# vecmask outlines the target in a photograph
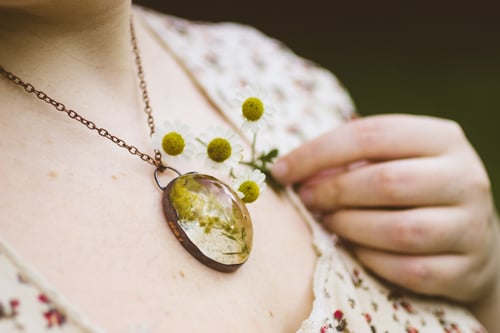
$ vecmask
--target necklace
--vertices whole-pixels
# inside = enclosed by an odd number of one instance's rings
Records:
[[[233,272],[247,260],[251,250],[253,237],[252,221],[245,204],[234,190],[226,184],[218,179],[209,175],[192,172],[182,174],[172,167],[162,163],[161,154],[158,150],[154,150],[154,156],[142,152],[134,146],[127,143],[122,139],[112,134],[108,130],[97,125],[35,87],[30,83],[24,81],[19,77],[0,66],[0,74],[13,83],[23,88],[26,92],[51,105],[58,111],[66,113],[68,117],[79,122],[90,130],[109,140],[154,167],[154,180],[162,192],[162,206],[167,223],[177,239],[187,251],[202,263],[211,268],[223,272]],[[146,82],[134,27],[132,20],[130,24],[131,42],[144,106],[151,137],[155,132],[155,124],[148,94]],[[165,186],[160,185],[159,174],[168,170],[178,175]]]

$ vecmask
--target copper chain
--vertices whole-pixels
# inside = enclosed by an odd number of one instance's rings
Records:
[[[12,73],[6,70],[0,64],[0,74],[12,82],[24,88],[26,92],[31,93],[41,100],[53,106],[57,110],[61,112],[65,112],[68,116],[84,125],[89,129],[95,131],[101,136],[110,140],[118,146],[126,149],[130,154],[138,156],[142,160],[160,169],[165,169],[161,162],[161,155],[159,151],[155,150],[155,158],[149,155],[140,151],[139,149],[132,145],[127,144],[124,140],[110,133],[107,129],[98,127],[95,123],[85,118],[72,109],[68,109],[63,103],[57,101],[49,96],[44,92],[36,89],[31,83],[25,82],[20,78]],[[147,121],[151,136],[155,131],[155,126],[151,108],[140,55],[134,28],[132,20],[130,24],[131,35],[131,39],[139,81],[139,85],[142,91],[142,97],[145,106],[144,111],[147,116]]]

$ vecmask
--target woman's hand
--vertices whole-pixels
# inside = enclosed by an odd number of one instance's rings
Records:
[[[463,302],[471,303],[478,302],[500,288],[500,243],[499,228],[487,174],[478,156],[465,137],[459,125],[451,121],[421,116],[399,115],[385,115],[362,118],[347,123],[305,144],[278,161],[272,169],[274,177],[283,184],[298,184],[300,197],[310,209],[322,216],[326,227],[348,242],[361,263],[386,280],[420,293],[443,296]]]

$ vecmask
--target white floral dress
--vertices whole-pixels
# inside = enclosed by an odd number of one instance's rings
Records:
[[[305,140],[318,135],[355,116],[354,108],[350,98],[335,77],[329,72],[297,56],[276,40],[271,39],[252,28],[233,23],[216,24],[196,23],[164,15],[146,9],[134,8],[134,14],[181,63],[222,114],[238,125],[239,115],[232,113],[231,98],[227,92],[235,91],[248,83],[257,85],[271,93],[276,109],[286,110],[286,117],[270,125],[269,129],[261,132],[261,143],[268,148],[278,147],[281,152],[287,152]],[[309,318],[305,319],[298,333],[349,332],[419,332],[474,333],[485,332],[484,328],[467,312],[460,307],[413,295],[384,284],[368,273],[312,219],[293,193],[289,192],[288,197],[300,211],[311,227],[318,256],[314,285],[315,301]],[[101,332],[38,275],[24,262],[0,238],[0,332],[10,333],[23,332]]]

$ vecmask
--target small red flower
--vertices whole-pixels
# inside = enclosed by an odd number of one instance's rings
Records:
[[[50,303],[50,301],[46,295],[44,294],[39,294],[38,298],[40,302],[45,303]]]
[[[44,316],[47,321],[48,327],[57,326],[61,326],[65,321],[65,316],[57,310],[55,309],[51,309],[44,313]]]
[[[11,299],[13,300],[10,300],[10,305],[12,309],[16,309],[19,305],[20,304],[19,300],[15,299]]]
[[[333,315],[336,320],[338,321],[342,320],[343,316],[343,312],[339,310],[337,310],[333,313],[335,314]]]
[[[327,333],[327,332],[329,328],[329,326],[327,325],[323,325],[320,330],[320,333]]]
[[[401,305],[408,313],[413,314],[415,313],[415,311],[411,303],[410,303],[406,301],[401,301],[400,303]]]
[[[445,332],[448,333],[461,333],[461,331],[457,324],[452,323],[451,325],[450,323],[450,326],[445,328]]]
[[[367,322],[370,323],[371,323],[372,318],[371,318],[370,314],[366,313],[364,315]]]
[[[410,325],[406,327],[406,332],[409,333],[418,333],[418,330],[414,327]]]

